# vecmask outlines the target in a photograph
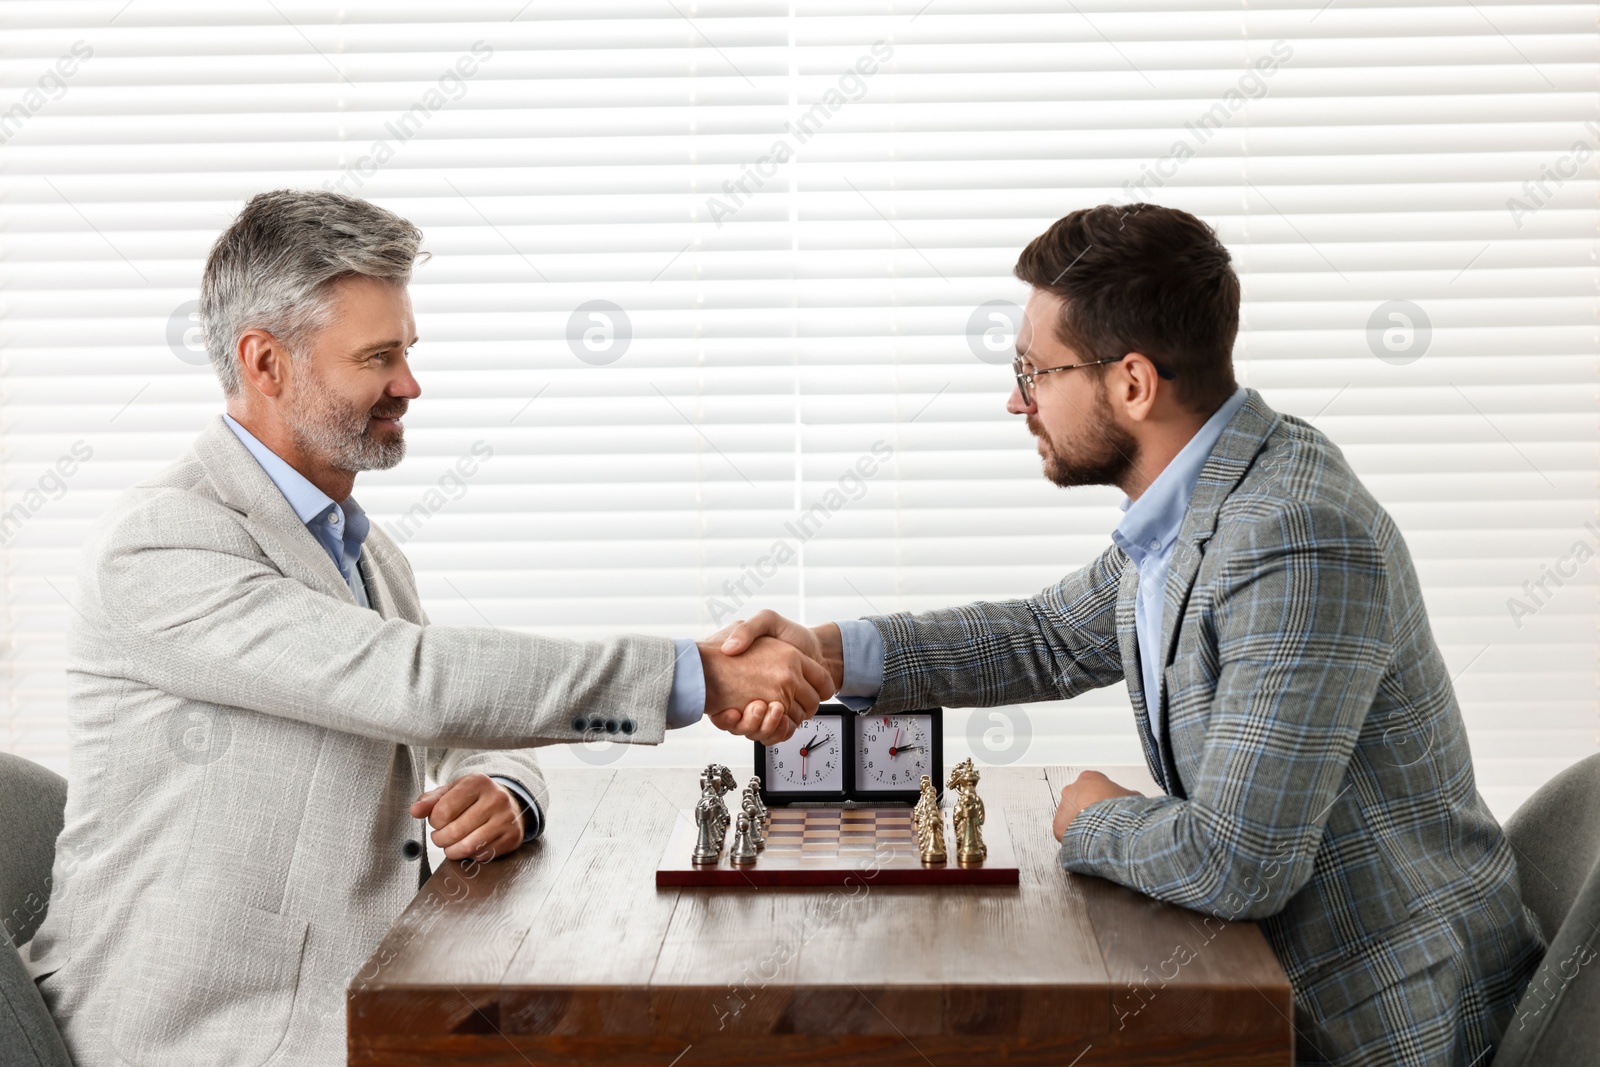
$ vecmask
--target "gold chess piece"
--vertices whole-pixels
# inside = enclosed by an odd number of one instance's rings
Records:
[[[920,783],[921,795],[913,812],[913,822],[921,859],[924,864],[935,865],[947,863],[947,856],[943,818],[936,792],[929,775],[922,775]]]
[[[975,791],[980,776],[969,757],[952,769],[947,788],[955,790],[956,796],[953,807],[952,823],[957,845],[957,861],[964,865],[979,865],[986,857],[987,850],[982,838],[982,827],[984,820],[984,804]]]

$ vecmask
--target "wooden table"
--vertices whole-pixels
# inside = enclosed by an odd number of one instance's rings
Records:
[[[894,1067],[980,1063],[1080,1065],[1291,1065],[1291,995],[1286,977],[1254,923],[1219,923],[1106,882],[1061,871],[1049,827],[1057,794],[1079,768],[984,768],[979,793],[1004,808],[1022,874],[1015,887],[836,887],[824,889],[656,889],[653,874],[674,823],[699,795],[693,770],[577,770],[551,773],[551,818],[544,838],[509,858],[483,865],[447,864],[435,873],[348,988],[349,1063],[355,1067],[456,1064],[556,1067],[575,1065],[825,1064]],[[1106,767],[1113,780],[1155,793],[1144,768]]]

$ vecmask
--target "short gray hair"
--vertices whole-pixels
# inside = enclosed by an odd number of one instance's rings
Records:
[[[365,200],[329,191],[279,190],[255,195],[215,242],[208,257],[201,282],[199,318],[210,360],[228,398],[238,395],[242,386],[236,351],[239,336],[248,329],[265,329],[295,353],[301,349],[310,333],[331,324],[330,289],[342,277],[365,276],[404,285],[409,282],[423,234],[414,224]]]

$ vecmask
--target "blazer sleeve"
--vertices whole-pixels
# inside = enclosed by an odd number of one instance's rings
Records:
[[[672,640],[642,636],[583,642],[530,635],[488,627],[432,626],[382,616],[283,575],[227,507],[162,494],[121,514],[91,545],[89,564],[82,573],[80,622],[121,661],[126,678],[187,699],[248,709],[377,739],[437,748],[510,749],[582,739],[588,714],[632,719],[634,730],[616,739],[640,744],[662,741],[674,659]]]
[[[1087,566],[1033,597],[1007,602],[982,602],[915,615],[904,613],[871,619],[884,639],[884,676],[873,710],[888,712],[936,706],[982,707],[1067,698],[1124,680],[1116,620],[1117,592],[1126,556],[1114,545]]]
[[[1102,800],[1080,811],[1063,836],[1060,858],[1065,869],[1104,877],[1160,899],[1230,919],[1259,919],[1278,913],[1310,877],[1329,811],[1346,786],[1352,752],[1392,655],[1385,557],[1362,521],[1328,504],[1288,502],[1251,524],[1227,550],[1213,609],[1218,675],[1199,772],[1186,797],[1133,797]]]

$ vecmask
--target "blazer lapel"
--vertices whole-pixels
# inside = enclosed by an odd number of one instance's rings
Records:
[[[1136,628],[1136,605],[1138,594],[1138,570],[1130,563],[1123,568],[1118,591],[1116,619],[1120,647],[1126,683],[1147,765],[1156,781],[1166,790],[1167,785],[1158,748],[1151,730]]]
[[[377,565],[368,546],[363,545],[363,550],[357,562],[358,569],[364,581],[371,608],[379,613],[380,617],[391,618],[397,614],[394,598],[382,574],[382,568]]]
[[[1181,526],[1167,578],[1161,642],[1162,672],[1175,661],[1179,628],[1208,542],[1215,532],[1220,508],[1248,470],[1281,416],[1266,406],[1258,392],[1248,389],[1247,399],[1223,431],[1201,471]],[[1170,736],[1170,696],[1164,685],[1160,697],[1163,734]],[[1159,743],[1159,751],[1168,758],[1172,784],[1179,785],[1175,767],[1170,764],[1170,743]]]
[[[272,536],[280,554],[298,566],[292,577],[325,594],[356,604],[355,597],[331,557],[301,521],[279,489],[219,415],[206,426],[193,446],[196,457],[206,468],[224,503],[245,515]]]

